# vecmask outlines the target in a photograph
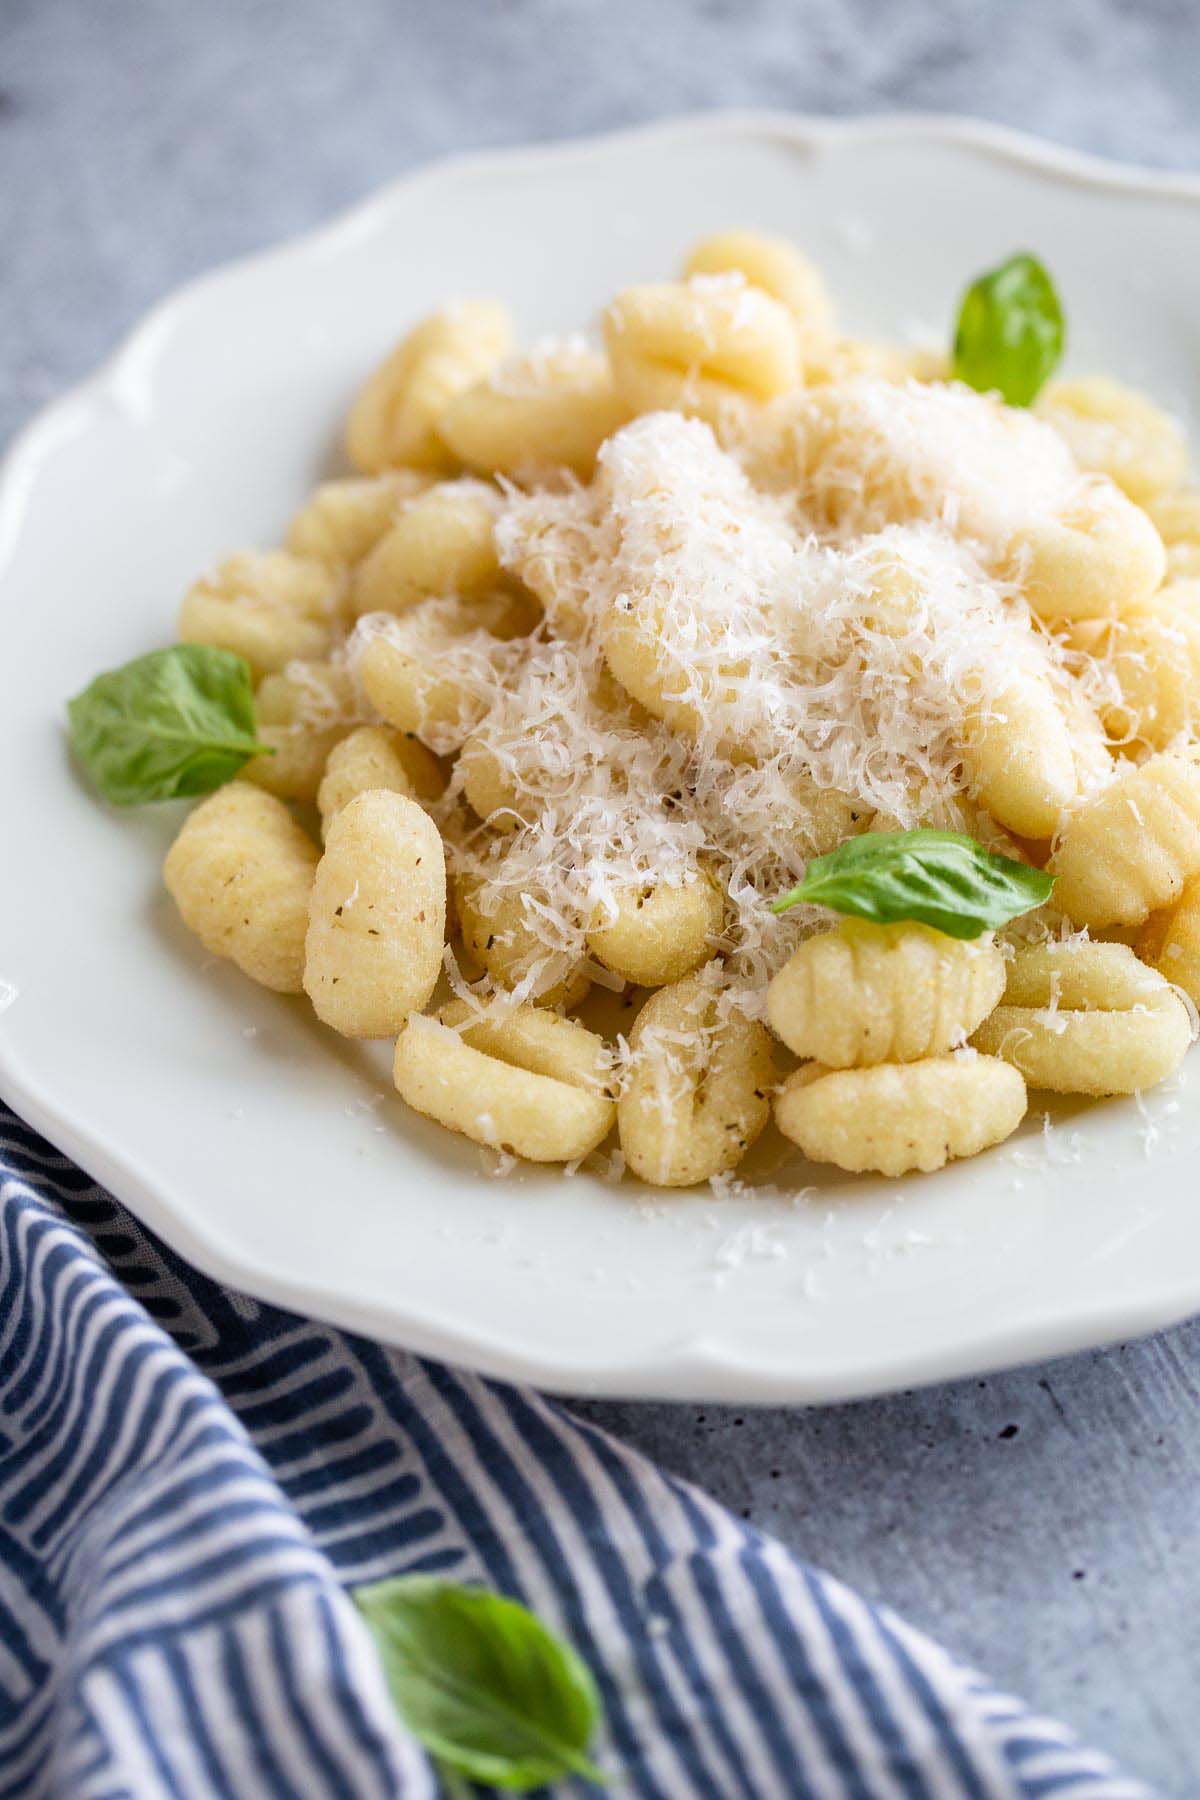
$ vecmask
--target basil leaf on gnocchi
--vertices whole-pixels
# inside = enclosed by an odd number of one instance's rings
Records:
[[[772,911],[780,914],[799,904],[817,905],[882,924],[912,919],[956,939],[972,939],[1040,906],[1049,898],[1055,878],[1040,870],[992,851],[965,834],[927,829],[892,832],[872,832],[848,839],[835,850],[810,862],[803,882],[772,903]]]

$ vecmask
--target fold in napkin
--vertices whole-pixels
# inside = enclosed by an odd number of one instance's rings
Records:
[[[316,1325],[224,1289],[183,1264],[72,1164],[0,1107],[0,1794],[103,1799],[428,1796],[439,1792],[435,1771],[395,1718],[372,1647],[343,1589],[401,1571],[441,1571],[517,1595],[586,1657],[601,1687],[607,1726],[595,1756],[616,1773],[610,1793],[656,1800],[1070,1796],[1072,1800],[1145,1800],[1148,1791],[1062,1729],[993,1689],[928,1640],[552,1402]]]

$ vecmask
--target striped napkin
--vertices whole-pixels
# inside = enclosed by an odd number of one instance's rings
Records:
[[[944,1650],[552,1402],[322,1327],[224,1289],[183,1264],[67,1160],[0,1106],[0,1794],[103,1800],[426,1797],[440,1792],[436,1772],[394,1715],[368,1636],[344,1589],[403,1571],[442,1571],[518,1596],[586,1658],[599,1683],[607,1724],[593,1754],[614,1775],[608,1793],[657,1800],[931,1800],[1069,1796],[1074,1800],[1146,1800],[1147,1788],[954,1661]],[[576,1779],[560,1791],[599,1792]]]

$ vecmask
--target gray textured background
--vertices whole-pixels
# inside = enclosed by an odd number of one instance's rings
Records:
[[[101,357],[153,299],[202,268],[316,222],[398,171],[446,150],[581,133],[680,110],[759,104],[831,112],[915,109],[972,112],[1095,150],[1162,166],[1200,168],[1200,5],[1190,0],[548,0],[203,0],[0,0],[0,439]],[[1177,1797],[1200,1792],[1200,1749],[1194,1724],[1200,1675],[1200,1325],[1141,1344],[990,1380],[812,1413],[594,1404],[588,1412],[872,1596],[882,1598]]]

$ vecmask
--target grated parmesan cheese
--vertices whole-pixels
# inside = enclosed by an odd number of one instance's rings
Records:
[[[374,633],[383,632],[460,698],[420,735],[438,755],[479,747],[511,800],[500,832],[476,818],[464,800],[465,758],[435,809],[453,874],[468,881],[485,918],[519,896],[525,958],[515,971],[516,991],[501,1002],[490,979],[468,984],[448,958],[452,987],[479,1008],[535,996],[587,961],[588,924],[613,918],[621,891],[651,883],[678,887],[714,872],[729,900],[720,949],[739,1004],[756,1012],[771,974],[823,916],[802,907],[780,920],[768,903],[802,878],[806,862],[856,831],[930,824],[1004,838],[971,799],[961,755],[967,717],[999,716],[1000,697],[1021,680],[1047,681],[1072,706],[1077,686],[1066,648],[1036,627],[1014,587],[996,574],[995,551],[1015,522],[1055,506],[1079,479],[1069,454],[1050,427],[964,389],[858,379],[774,409],[757,443],[723,448],[709,425],[670,412],[641,416],[604,443],[592,484],[504,490],[497,501],[496,542],[503,567],[541,600],[545,616],[530,634],[504,641],[464,624],[455,597],[434,598],[402,614],[361,619],[348,647],[351,668]]]

